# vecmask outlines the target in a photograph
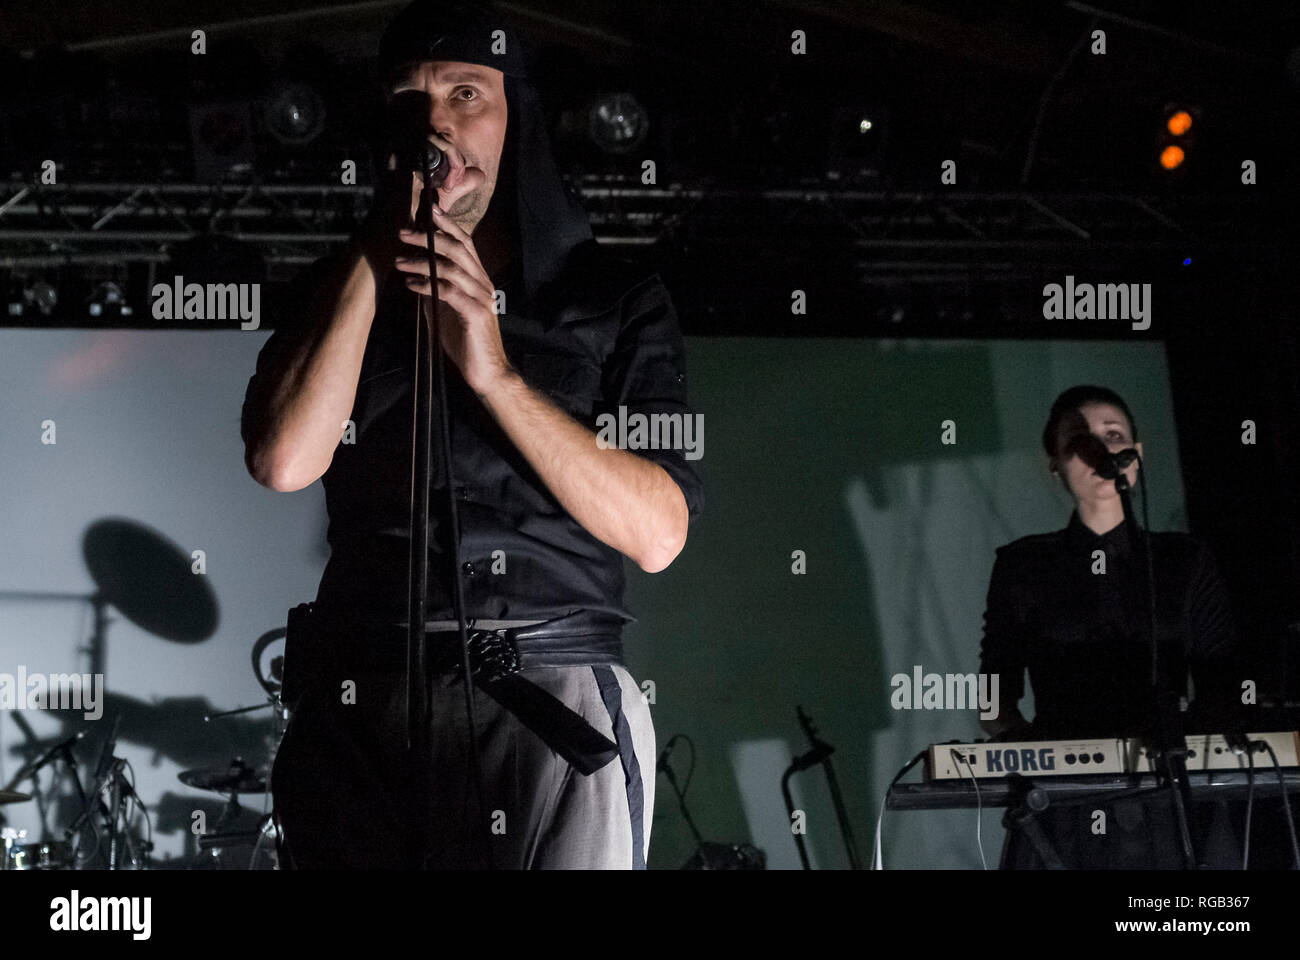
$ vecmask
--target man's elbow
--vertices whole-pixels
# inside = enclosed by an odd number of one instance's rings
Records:
[[[644,554],[637,562],[639,567],[646,573],[657,573],[667,568],[677,556],[684,545],[684,542],[676,547],[666,547]]]
[[[655,573],[660,572],[670,566],[685,546],[690,517],[683,497],[680,502],[680,508],[674,511],[673,517],[666,530],[653,546],[637,559],[638,566],[647,573]]]
[[[288,457],[251,446],[246,449],[245,463],[250,476],[260,485],[276,492],[294,492],[310,486],[321,474],[305,469],[295,463]]]

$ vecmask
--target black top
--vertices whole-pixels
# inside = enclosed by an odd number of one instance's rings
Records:
[[[518,265],[493,281],[506,295],[505,311],[498,317],[506,355],[525,380],[594,432],[600,412],[691,415],[687,402],[683,344],[675,311],[663,282],[611,256],[592,241],[579,246],[554,284],[529,304]],[[467,618],[546,620],[580,610],[607,612],[633,621],[623,602],[623,556],[588,533],[561,506],[464,381],[454,364],[447,362],[453,464]],[[381,297],[363,359],[354,408],[355,443],[340,443],[324,479],[332,554],[319,587],[317,603],[322,613],[397,624],[406,620],[407,601],[413,330],[417,299],[395,270]],[[449,543],[435,395],[430,507],[429,620],[453,619],[448,557]],[[696,462],[677,449],[635,449],[635,453],[659,464],[682,489],[692,522],[700,513],[704,499]],[[305,323],[287,314],[263,348],[247,394],[251,397],[272,357],[305,329]],[[305,274],[301,283],[314,283],[337,267],[327,259]]]
[[[998,549],[988,593],[980,671],[999,674],[1000,711],[1009,711],[1023,695],[1026,668],[1034,689],[1036,714],[1029,738],[1044,739],[1095,736],[1133,736],[1148,729],[1152,705],[1150,650],[1143,638],[1146,614],[1139,583],[1131,578],[1145,566],[1132,549],[1127,522],[1098,537],[1074,513],[1066,530],[1022,538]],[[1166,669],[1162,671],[1162,689],[1184,693],[1190,669],[1198,705],[1207,718],[1221,719],[1239,692],[1231,665],[1235,636],[1227,593],[1211,553],[1199,540],[1182,533],[1155,533],[1151,536],[1157,601],[1157,630]],[[1092,554],[1099,549],[1105,553],[1105,574],[1092,571],[1101,568]]]

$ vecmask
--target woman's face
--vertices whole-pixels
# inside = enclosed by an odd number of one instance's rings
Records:
[[[1131,447],[1142,453],[1142,444],[1133,442],[1132,427],[1123,411],[1114,405],[1103,402],[1083,405],[1079,410],[1091,433],[1105,444],[1112,454]],[[1114,481],[1103,478],[1075,453],[1060,463],[1060,470],[1077,502],[1098,503],[1119,498]],[[1135,460],[1124,472],[1131,486],[1135,484],[1139,465]]]

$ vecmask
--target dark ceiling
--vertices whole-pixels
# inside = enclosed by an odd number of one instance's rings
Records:
[[[1025,0],[885,3],[772,0],[765,2],[628,2],[581,0],[522,1],[498,5],[517,23],[545,41],[559,41],[617,55],[619,47],[653,49],[660,55],[672,51],[705,51],[718,42],[738,46],[741,56],[754,52],[755,27],[765,21],[833,24],[837,32],[867,32],[1015,71],[1038,72],[1052,67],[1058,31],[1095,13],[1119,32],[1137,31],[1164,37],[1172,44],[1197,44],[1262,64],[1284,58],[1296,40],[1297,5],[1285,2],[1253,4],[1247,8],[1220,2],[1174,2],[1158,0],[1096,5]],[[366,49],[366,26],[375,27],[404,4],[399,0],[324,3],[305,0],[142,0],[126,5],[117,0],[54,0],[50,2],[9,2],[0,9],[0,35],[13,50],[30,51],[53,45],[115,45],[140,49],[157,45],[168,31],[243,29],[239,24],[273,32],[285,24],[292,32],[308,32],[337,52]]]
[[[1247,16],[1237,4],[1154,0],[1123,4],[1122,15],[1084,4],[1036,0],[870,3],[795,0],[665,0],[524,0],[500,5],[503,15],[528,34],[539,54],[539,81],[558,107],[615,81],[638,91],[672,125],[680,149],[714,165],[728,160],[724,146],[783,151],[797,164],[804,153],[814,165],[825,163],[827,125],[834,108],[869,108],[888,118],[891,163],[904,181],[908,165],[924,165],[926,183],[934,158],[966,159],[967,184],[1021,181],[1029,152],[1058,177],[1086,171],[1089,183],[1138,175],[1149,144],[1142,142],[1169,101],[1193,101],[1213,122],[1203,149],[1265,150],[1290,134],[1300,80],[1300,4],[1253,4]],[[361,87],[380,31],[401,2],[320,3],[301,0],[140,0],[59,0],[37,3],[8,1],[0,10],[0,45],[10,102],[23,89],[32,54],[60,45],[94,65],[87,86],[100,86],[106,73],[131,86],[162,85],[189,99],[248,73],[250,47],[265,72],[306,49],[329,66],[337,86]],[[191,30],[206,30],[210,49],[202,66],[186,60]],[[1107,54],[1099,57],[1075,46],[1093,28],[1106,30]],[[808,53],[792,57],[788,47],[792,29],[807,31]],[[43,73],[37,96],[60,82]]]
[[[498,5],[504,18],[530,38],[561,167],[581,192],[599,236],[664,264],[677,279],[685,312],[716,319],[736,313],[707,300],[722,271],[763,275],[779,256],[802,258],[780,272],[824,277],[835,295],[890,283],[955,284],[965,290],[962,317],[981,310],[970,285],[1013,279],[1018,289],[1033,289],[1031,271],[1146,256],[1182,263],[1186,244],[1250,261],[1266,244],[1291,241],[1300,74],[1300,5],[1137,0],[1111,10],[1082,3],[1035,0],[870,3],[756,0],[521,0]],[[178,236],[208,230],[256,243],[272,262],[299,263],[321,252],[313,243],[345,232],[356,209],[311,212],[258,196],[225,221],[198,210],[178,193],[135,233],[128,231],[125,183],[167,183],[176,191],[206,183],[196,132],[211,102],[244,101],[254,119],[268,82],[296,71],[320,90],[327,107],[326,131],[306,149],[262,140],[245,176],[257,183],[337,184],[340,159],[362,156],[377,113],[371,65],[379,34],[401,2],[311,3],[300,0],[52,0],[6,3],[0,10],[0,172],[21,188],[46,157],[57,157],[68,184],[102,182],[106,189],[91,197],[54,196],[58,210],[28,196],[0,217],[0,260],[100,254],[85,243],[121,234],[115,254],[154,259],[172,250]],[[604,155],[583,138],[581,119],[594,96],[628,90],[643,102],[651,122],[645,149],[626,156]],[[1156,165],[1166,112],[1184,105],[1198,118],[1186,165],[1170,177]],[[605,189],[636,187],[644,155],[659,164],[658,192]],[[956,186],[939,186],[940,165],[951,159],[960,170]],[[1258,185],[1242,191],[1242,159],[1258,164]],[[189,55],[191,30],[207,32],[206,56]],[[807,54],[790,53],[793,30],[806,31]],[[1093,30],[1105,31],[1105,55],[1091,52]],[[270,245],[255,233],[260,221],[282,239]],[[745,285],[759,302],[769,300],[761,279]],[[896,313],[891,291],[878,297],[882,315]],[[876,124],[868,139],[856,132],[867,116]],[[859,316],[848,312],[833,329],[852,328]]]

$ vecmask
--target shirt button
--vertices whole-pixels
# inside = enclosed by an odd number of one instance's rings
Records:
[[[461,569],[463,573],[469,576],[475,575],[476,569],[472,562],[464,562]]]

